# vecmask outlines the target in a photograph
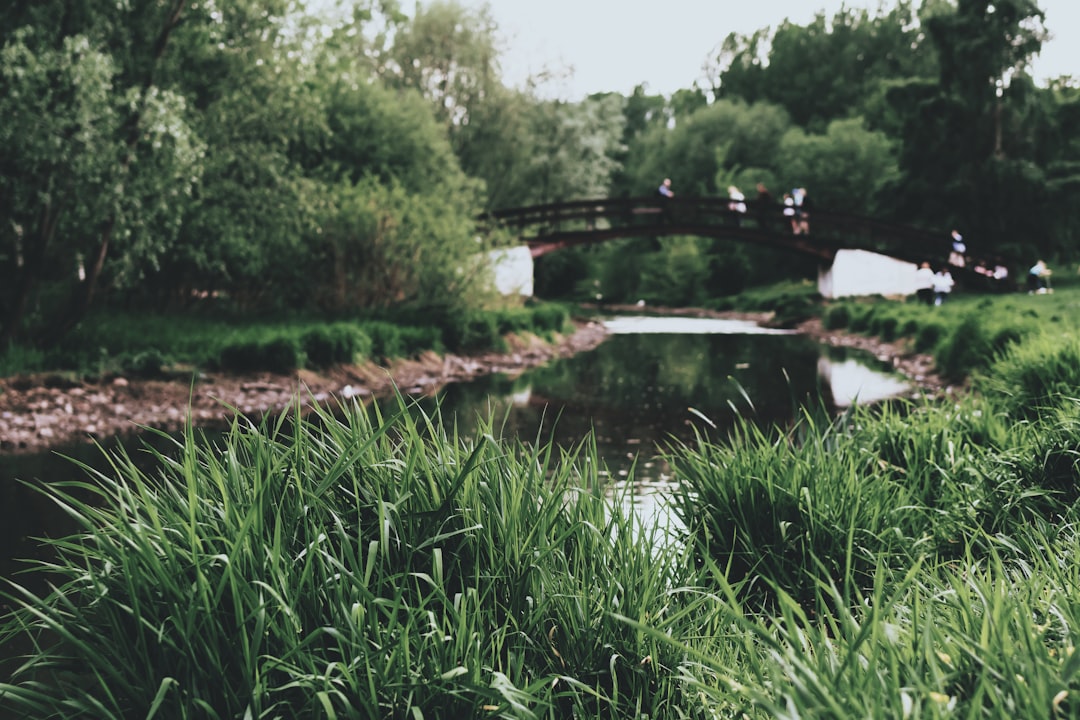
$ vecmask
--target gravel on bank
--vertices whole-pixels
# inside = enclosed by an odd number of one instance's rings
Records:
[[[82,443],[132,435],[151,427],[173,433],[191,425],[212,430],[227,427],[237,413],[252,419],[298,406],[309,410],[316,404],[327,405],[344,400],[390,395],[396,387],[406,394],[432,394],[446,384],[493,373],[511,374],[597,347],[607,335],[601,322],[580,321],[574,331],[548,343],[535,336],[517,336],[509,339],[510,351],[466,356],[430,353],[382,366],[372,363],[356,366],[342,366],[323,372],[304,370],[288,375],[265,373],[237,375],[210,372],[169,379],[109,377],[96,381],[80,382],[58,373],[0,378],[0,454],[35,453]]]

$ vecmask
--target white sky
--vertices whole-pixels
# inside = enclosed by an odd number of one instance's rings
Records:
[[[878,9],[878,0],[643,0],[463,0],[467,6],[489,5],[507,48],[502,59],[504,81],[511,85],[521,85],[527,77],[547,68],[558,71],[573,67],[573,76],[544,87],[542,94],[576,101],[593,92],[612,91],[629,94],[638,83],[646,83],[648,92],[669,94],[702,78],[704,61],[729,33],[749,34],[765,26],[775,28],[786,18],[801,26],[811,21],[819,10],[829,18],[842,7]],[[1068,74],[1080,77],[1080,0],[1036,0],[1046,15],[1045,24],[1053,36],[1032,66],[1037,81]],[[885,7],[895,7],[894,0],[885,0]]]

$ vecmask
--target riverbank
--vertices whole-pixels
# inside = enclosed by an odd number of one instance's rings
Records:
[[[575,331],[547,342],[535,336],[511,336],[509,352],[462,355],[426,353],[417,358],[396,361],[386,367],[373,363],[355,366],[344,366],[321,372],[305,370],[289,375],[266,373],[239,375],[210,372],[164,379],[145,379],[115,376],[82,383],[60,373],[0,378],[0,453],[9,454],[40,452],[104,438],[123,437],[151,427],[170,432],[181,431],[189,420],[197,427],[212,429],[225,428],[237,412],[252,418],[294,407],[299,396],[302,406],[391,395],[396,387],[408,394],[430,394],[447,384],[494,373],[512,374],[596,347],[607,335],[601,322],[578,321]]]
[[[253,418],[295,406],[300,396],[301,407],[391,395],[395,387],[407,394],[433,394],[446,384],[495,373],[516,374],[553,360],[593,349],[606,339],[606,331],[599,321],[579,320],[574,331],[548,343],[534,336],[511,337],[509,352],[442,356],[432,353],[382,366],[372,363],[320,372],[304,370],[294,375],[201,373],[196,378],[144,379],[115,376],[95,382],[78,382],[59,374],[0,379],[0,454],[34,453],[101,439],[134,434],[147,427],[172,432],[181,431],[189,419],[197,428],[216,429],[227,426],[237,412]],[[796,329],[821,343],[864,350],[889,363],[913,383],[913,396],[951,392],[952,388],[934,372],[932,357],[911,352],[903,343],[889,343],[870,337],[825,330],[818,318],[805,322]],[[670,314],[748,320],[767,325],[770,316],[765,313],[728,313],[689,309],[672,309]]]

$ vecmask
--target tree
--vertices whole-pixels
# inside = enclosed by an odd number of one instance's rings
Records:
[[[0,343],[54,341],[81,318],[90,307],[110,254],[124,256],[129,280],[133,267],[160,256],[175,235],[177,214],[196,174],[202,145],[186,122],[184,97],[155,84],[154,75],[183,12],[183,0],[162,9],[157,3],[134,3],[111,14],[95,14],[89,4],[46,2],[9,12],[0,63],[0,111],[13,120],[0,131],[0,192],[11,219],[0,231],[3,286]],[[137,26],[142,44],[127,37]]]
[[[843,8],[828,19],[820,12],[810,24],[801,26],[785,20],[771,35],[766,27],[748,36],[730,35],[722,42],[708,71],[713,83],[712,93],[719,98],[741,98],[751,103],[762,101],[778,104],[786,109],[795,124],[820,133],[832,119],[861,115],[882,84],[891,80],[935,74],[936,58],[916,21],[912,2],[904,1],[889,11],[871,15],[867,10]]]
[[[716,184],[718,173],[725,170],[754,170],[777,167],[780,163],[780,140],[791,124],[785,112],[776,106],[762,103],[751,105],[739,100],[721,100],[684,118],[672,128],[654,127],[639,138],[628,163],[627,173],[631,183],[638,188],[654,188],[659,178],[671,177],[682,195],[709,195],[722,194]]]
[[[474,112],[502,87],[498,62],[497,27],[486,5],[475,11],[453,0],[436,0],[426,6],[417,5],[415,17],[396,28],[383,78],[395,86],[415,89],[429,101],[436,116],[445,126],[453,148],[460,154],[468,135],[463,131],[474,122]]]
[[[534,106],[531,116],[529,143],[531,158],[526,172],[531,190],[528,202],[541,204],[587,198],[607,197],[614,173],[619,169],[618,156],[622,151],[621,140],[623,133],[623,99],[616,94],[586,99],[577,103],[547,101]]]
[[[801,128],[793,128],[786,133],[781,142],[781,154],[787,160],[781,172],[791,185],[805,186],[813,196],[815,205],[833,210],[873,216],[878,214],[878,201],[881,190],[895,182],[899,175],[894,142],[883,133],[866,129],[861,117],[832,121],[823,135],[806,134]]]
[[[1022,121],[1026,83],[1020,81],[1028,59],[1040,49],[1043,36],[1042,13],[1031,0],[960,0],[954,8],[942,2],[924,8],[923,22],[941,60],[938,82],[915,82],[891,88],[888,98],[904,120],[903,141],[900,162],[903,177],[891,194],[896,214],[933,226],[965,226],[988,253],[1020,238],[1042,234],[1031,225],[1044,211],[1045,181],[1032,155],[1033,145],[1022,137],[1036,128]]]

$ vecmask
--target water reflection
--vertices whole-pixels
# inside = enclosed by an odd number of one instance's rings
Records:
[[[862,361],[851,358],[834,359],[827,354],[818,359],[818,374],[830,388],[832,402],[836,408],[846,408],[858,404],[871,404],[900,395],[912,388],[910,382],[890,372],[870,367]]]
[[[496,417],[504,436],[557,443],[561,447],[574,447],[592,431],[599,455],[616,481],[628,476],[633,465],[639,482],[663,482],[667,468],[654,457],[674,443],[694,441],[696,433],[713,440],[723,438],[740,415],[761,423],[788,423],[799,405],[817,401],[823,389],[816,371],[820,348],[806,337],[790,334],[719,334],[714,330],[707,334],[702,332],[614,334],[594,351],[535,369],[514,378],[495,376],[447,387],[427,404],[467,425],[475,417]],[[713,322],[679,318],[681,327],[697,323],[715,328]]]
[[[683,317],[621,316],[604,320],[605,328],[612,334],[712,334],[757,335],[791,335],[796,333],[791,330],[768,328],[746,320]]]
[[[467,434],[479,417],[493,417],[501,436],[533,443],[552,442],[565,449],[579,448],[591,432],[606,477],[616,491],[632,484],[621,498],[644,518],[663,518],[663,504],[673,488],[670,469],[657,455],[677,442],[694,442],[696,434],[711,440],[723,439],[740,416],[762,424],[787,426],[808,403],[831,411],[855,402],[869,403],[905,390],[907,384],[870,359],[860,359],[840,351],[825,350],[804,336],[780,331],[765,331],[750,323],[682,318],[619,318],[611,321],[612,336],[594,350],[514,376],[493,376],[444,388],[436,397],[418,399],[420,409],[439,412]],[[9,577],[14,569],[11,557],[28,555],[25,537],[70,531],[65,516],[39,494],[13,479],[48,482],[85,478],[84,472],[55,452],[36,456],[0,456],[0,528],[0,577]],[[92,466],[104,466],[99,451],[87,445],[67,450]]]

